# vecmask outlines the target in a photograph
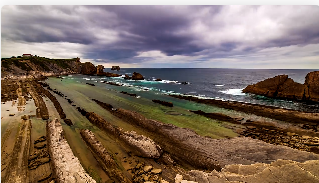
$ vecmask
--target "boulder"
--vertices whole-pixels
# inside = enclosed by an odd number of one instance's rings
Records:
[[[99,65],[95,68],[97,69],[96,74],[99,76],[104,76],[105,74],[104,70],[103,72],[104,66],[103,65]]]
[[[132,79],[135,80],[144,80],[144,78],[140,73],[134,72],[132,76]]]
[[[305,80],[305,84],[308,88],[308,96],[310,100],[314,101],[319,102],[319,71],[316,71],[308,73]]]
[[[86,62],[82,64],[81,73],[81,74],[88,75],[92,75],[96,74],[97,68],[90,62]]]
[[[154,81],[162,81],[162,79],[159,79],[159,78]]]
[[[126,73],[124,79],[130,79],[132,78],[128,75]]]

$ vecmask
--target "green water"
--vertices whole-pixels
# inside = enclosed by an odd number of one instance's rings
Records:
[[[114,91],[114,86],[101,83],[96,83],[96,86],[91,86],[84,83],[76,82],[76,80],[66,79],[60,80],[56,78],[49,78],[47,81],[51,88],[56,89],[75,102],[75,105],[80,106],[90,112],[95,112],[100,115],[106,120],[125,129],[127,125],[120,120],[116,118],[107,111],[100,107],[92,100],[93,98],[112,105],[116,108],[122,108],[139,112],[148,118],[161,121],[161,122],[173,124],[180,127],[184,127],[192,129],[201,135],[216,138],[232,137],[237,136],[237,134],[221,125],[219,121],[200,116],[187,111],[190,109],[195,110],[201,109],[210,112],[222,111],[230,113],[229,111],[205,105],[195,104],[192,102],[174,99],[174,98],[149,92],[149,96],[138,98],[133,97]],[[174,107],[172,108],[163,106],[152,102],[151,99],[157,99],[169,101],[173,101]],[[125,90],[125,87],[121,87],[119,91]]]

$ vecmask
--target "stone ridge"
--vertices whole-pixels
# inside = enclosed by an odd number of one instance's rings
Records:
[[[55,175],[57,182],[65,183],[70,182],[78,183],[82,182],[93,183],[97,182],[91,177],[86,172],[80,163],[77,157],[75,157],[70,147],[63,134],[64,133],[61,124],[57,118],[47,123],[47,132],[49,148],[50,155],[52,159],[53,165],[53,171]]]
[[[301,84],[294,81],[286,75],[279,75],[272,78],[269,78],[263,81],[261,81],[255,84],[249,85],[242,91],[245,93],[251,93],[268,97],[273,98],[279,98],[296,100],[307,101],[319,102],[319,71],[314,71],[307,74],[306,79],[304,84]]]

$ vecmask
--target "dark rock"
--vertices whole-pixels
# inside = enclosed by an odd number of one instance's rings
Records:
[[[86,63],[82,63],[81,74],[88,75],[92,75],[96,74],[97,69],[96,68],[91,62],[84,62]]]
[[[319,102],[319,71],[316,71],[308,73],[305,80],[305,84],[308,88],[308,92],[305,93],[308,93],[308,97],[307,95],[305,96],[310,98],[310,100],[314,101]]]
[[[99,76],[104,76],[105,74],[104,70],[103,72],[104,66],[103,65],[99,65],[97,66],[97,70],[96,74]]]
[[[255,84],[249,85],[242,91],[245,93],[251,93],[255,94],[269,97],[274,98],[279,98],[297,100],[308,101],[319,102],[319,71],[315,71],[307,74],[306,79],[304,84],[297,83],[291,79],[286,75],[281,75],[261,81]]]
[[[89,83],[85,83],[88,85],[95,86],[95,84]]]
[[[35,140],[34,144],[38,144],[37,143],[46,141],[46,136],[42,136],[40,137],[36,140]]]
[[[137,95],[135,94],[122,91],[119,93],[125,94],[130,96],[137,97]]]
[[[162,81],[162,79],[159,79],[159,78],[154,81]]]
[[[69,119],[64,119],[64,121],[68,126],[72,126],[73,124],[71,120]]]
[[[236,120],[231,117],[221,113],[207,113],[203,111],[199,110],[195,111],[190,110],[190,112],[194,112],[193,113],[201,115],[212,119],[224,121],[232,122],[236,123]]]
[[[16,114],[9,114],[9,116],[14,116]]]
[[[111,70],[115,70],[119,71],[120,69],[120,67],[118,66],[112,66]]]
[[[140,73],[134,72],[132,76],[132,79],[135,80],[144,80],[144,78]]]
[[[172,107],[173,107],[173,103],[172,102],[168,102],[159,100],[152,100],[153,102],[158,103],[165,106]]]
[[[189,82],[182,82],[180,83],[184,85],[191,84]]]
[[[122,75],[119,74],[106,72],[105,75],[107,77],[118,77]]]
[[[126,73],[124,79],[130,79],[132,78],[128,75]]]

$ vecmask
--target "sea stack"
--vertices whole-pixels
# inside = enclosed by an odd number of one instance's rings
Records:
[[[279,75],[272,78],[269,78],[263,81],[261,81],[255,84],[249,85],[242,91],[245,93],[250,93],[265,96],[272,98],[279,98],[297,100],[306,101],[310,101],[319,102],[319,71],[315,71],[307,74],[306,79],[304,84],[297,83],[292,79],[287,77],[289,75]]]
[[[120,67],[118,66],[112,66],[111,70],[115,70],[119,71],[120,69]]]

